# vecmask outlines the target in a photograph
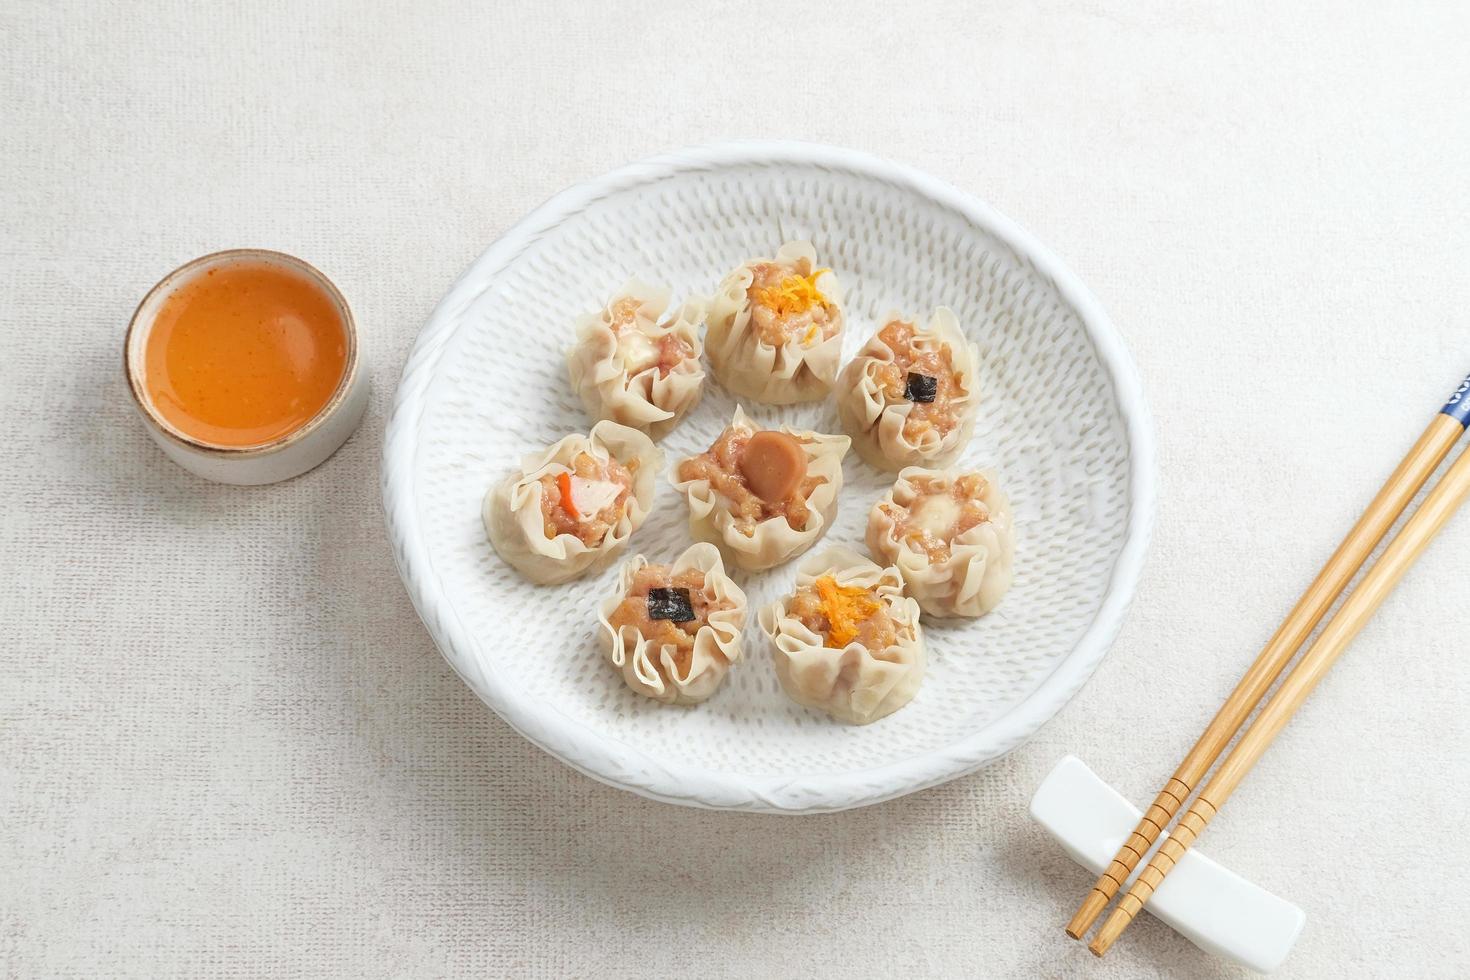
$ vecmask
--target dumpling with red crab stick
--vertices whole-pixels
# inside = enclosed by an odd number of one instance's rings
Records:
[[[620,672],[626,684],[636,692],[663,703],[689,705],[707,700],[722,683],[732,664],[740,658],[742,632],[746,616],[746,599],[742,590],[726,575],[719,551],[711,544],[702,542],[690,546],[669,565],[649,563],[641,554],[629,560],[621,569],[617,593],[603,602],[598,613],[604,657]]]
[[[976,382],[977,348],[966,340],[952,311],[941,306],[923,328],[896,314],[889,314],[884,325],[844,368],[838,382],[837,413],[861,458],[877,468],[895,471],[907,465],[944,466],[957,458],[971,437],[979,398]]]
[[[588,314],[577,322],[577,341],[567,354],[569,378],[591,419],[609,420],[647,432],[653,440],[661,438],[700,400],[705,373],[700,361],[701,345],[698,331],[704,316],[703,302],[688,301],[663,320],[670,298],[670,290],[654,287],[634,279],[622,287],[599,312]]]
[[[785,692],[797,702],[852,724],[868,724],[894,712],[914,698],[924,675],[926,655],[918,603],[903,594],[903,580],[895,567],[883,568],[840,545],[806,557],[798,564],[795,593],[761,610],[759,624],[773,642],[777,676]]]
[[[735,394],[761,403],[782,404],[821,400],[829,393],[838,373],[844,316],[841,304],[841,287],[829,268],[818,268],[816,253],[810,242],[791,242],[780,247],[773,258],[751,259],[724,278],[710,302],[706,345],[714,376]]]
[[[926,614],[939,617],[979,617],[993,610],[1012,584],[1015,548],[1011,503],[992,477],[980,471],[938,470],[910,467],[901,471],[893,487],[871,509],[865,539],[875,559],[898,568],[908,590]]]
[[[570,434],[542,452],[525,455],[518,469],[488,491],[481,511],[487,535],[498,554],[528,580],[541,585],[567,582],[615,557],[648,515],[655,493],[656,477],[664,459],[645,433],[610,421],[600,421],[586,435]]]

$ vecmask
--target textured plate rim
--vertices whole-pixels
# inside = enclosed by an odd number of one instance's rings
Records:
[[[468,267],[433,311],[407,358],[386,427],[381,478],[386,522],[398,569],[410,598],[442,656],[474,692],[522,736],[585,775],[654,800],[695,807],[787,813],[831,812],[872,804],[924,789],[982,768],[1025,742],[1079,691],[1111,648],[1137,586],[1152,530],[1156,493],[1154,432],[1137,370],[1116,328],[1092,293],[1042,242],[977,198],[918,170],[859,151],[798,141],[736,141],[680,150],[636,162],[562,191],[525,216]],[[1048,280],[1078,315],[1112,384],[1130,451],[1130,492],[1125,539],[1097,614],[1072,649],[1025,700],[968,737],[946,747],[873,768],[791,776],[737,774],[666,762],[630,745],[597,738],[597,732],[548,705],[518,697],[477,661],[468,633],[442,589],[419,527],[413,479],[421,420],[434,367],[465,310],[509,262],[551,229],[609,194],[682,172],[787,163],[864,175],[918,193],[985,229]]]

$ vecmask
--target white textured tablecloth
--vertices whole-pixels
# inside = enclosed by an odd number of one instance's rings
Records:
[[[1469,13],[1459,4],[861,3],[842,10],[795,4],[492,5],[41,3],[5,0],[0,23],[0,975],[957,976],[1238,976],[1152,920],[1142,921],[1099,963],[1060,929],[1090,883],[1025,816],[1030,791],[1061,754],[1075,752],[1136,801],[1146,801],[1470,360]],[[858,147],[914,164],[981,196],[1049,242],[1098,293],[1136,354],[1158,422],[1162,495],[1155,545],[1127,627],[1088,687],[1026,747],[979,775],[860,812],[806,819],[699,813],[647,802],[584,779],[523,741],[480,704],[437,656],[401,589],[384,536],[376,475],[385,409],[413,335],[456,275],[514,220],[564,185],[659,150],[734,136],[798,137]],[[1469,971],[1465,638],[1470,635],[1470,513],[1444,533],[1255,771],[1204,839],[1209,854],[1305,907],[1310,919],[1285,977],[1453,977]],[[331,274],[356,309],[375,392],[366,424],[331,463],[292,483],[250,490],[203,484],[163,459],[131,414],[119,372],[121,334],[133,305],[161,274],[198,253],[242,244],[286,249]]]

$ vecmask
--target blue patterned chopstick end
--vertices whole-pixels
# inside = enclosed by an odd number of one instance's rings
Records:
[[[1464,426],[1470,427],[1470,377],[1467,377],[1443,408],[1442,413],[1448,415]]]

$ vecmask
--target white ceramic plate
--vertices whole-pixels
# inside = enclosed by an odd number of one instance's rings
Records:
[[[1107,650],[1133,593],[1151,527],[1154,493],[1152,432],[1132,363],[1099,304],[1060,262],[1024,231],[973,198],[916,171],[852,151],[797,143],[742,142],[686,151],[637,163],[564,192],[534,211],[474,263],[435,310],[408,358],[385,439],[383,481],[389,531],[406,588],[444,657],[486,703],[529,739],[587,775],[646,796],[686,805],[781,812],[831,811],[882,801],[974,771],[1025,741],[1083,685]],[[845,284],[848,322],[845,352],[849,357],[893,307],[925,317],[935,304],[951,305],[980,351],[981,411],[973,440],[961,462],[994,468],[1014,501],[1018,534],[1015,584],[997,612],[966,625],[928,628],[929,669],[916,700],[885,720],[855,729],[798,706],[783,696],[752,612],[792,586],[792,566],[738,578],[752,601],[745,656],[712,700],[691,710],[659,705],[630,692],[594,646],[595,607],[615,581],[616,567],[562,587],[531,587],[505,565],[486,542],[480,519],[481,497],[522,455],[590,425],[566,380],[563,356],[577,314],[595,309],[631,274],[673,286],[676,300],[709,291],[737,263],[806,237]],[[849,454],[839,514],[825,542],[861,546],[867,511],[892,481]],[[688,544],[686,507],[662,476],[653,512],[628,551],[667,561]],[[671,462],[706,447],[729,420],[735,402],[711,380],[703,401],[661,444]],[[746,404],[757,422],[841,431],[831,402],[777,409]]]

